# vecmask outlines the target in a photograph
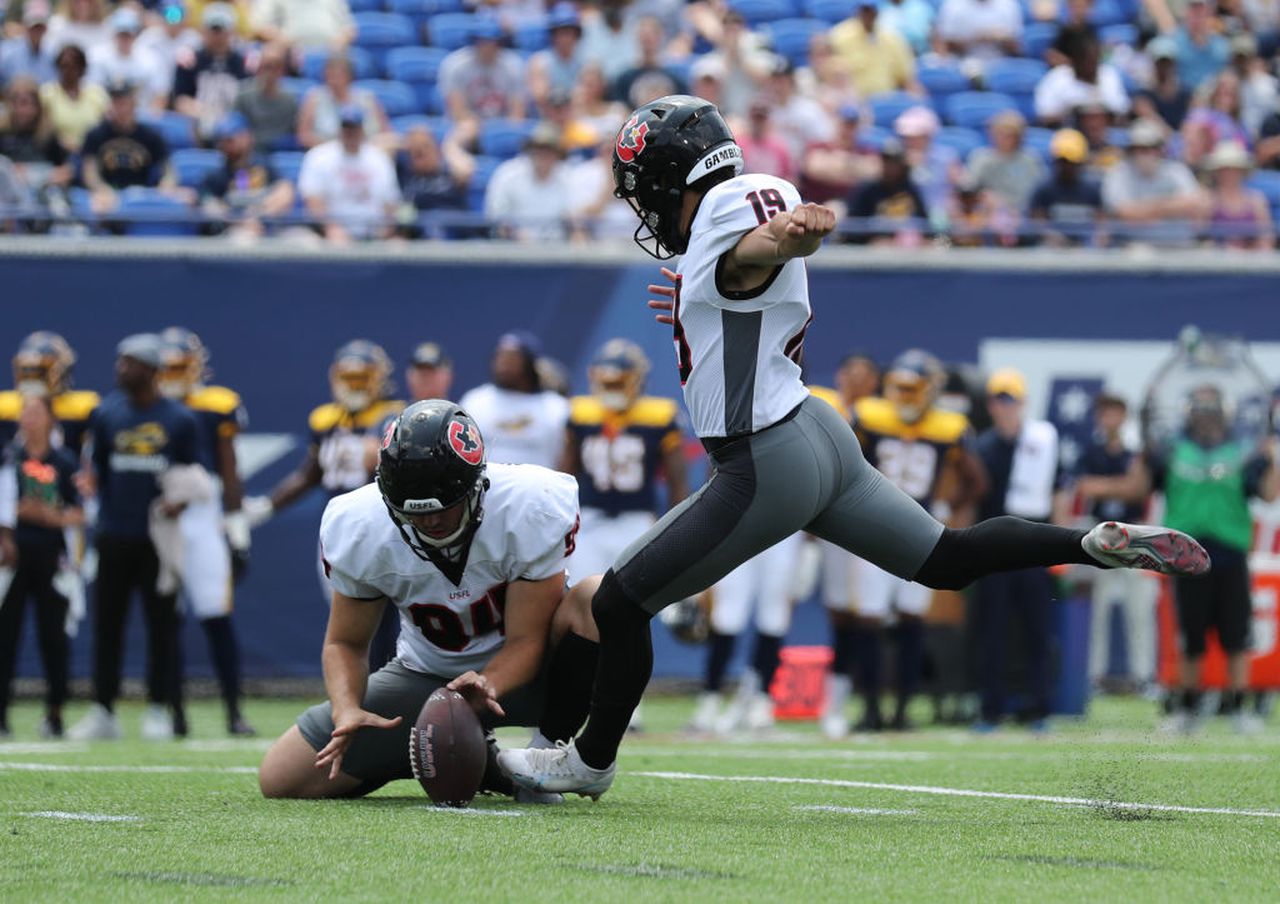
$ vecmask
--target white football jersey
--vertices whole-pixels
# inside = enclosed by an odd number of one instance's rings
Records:
[[[741,175],[712,188],[703,198],[692,223],[689,246],[678,267],[680,278],[675,313],[674,340],[686,404],[698,437],[726,437],[756,432],[777,422],[805,399],[808,393],[801,380],[800,360],[805,333],[812,318],[804,259],[793,259],[782,265],[758,291],[732,292],[720,286],[721,258],[746,234],[778,213],[794,208],[802,201],[796,188],[782,179],[764,174]]]
[[[565,438],[565,430],[569,415],[569,401],[552,391],[528,393],[502,389],[493,384],[485,384],[468,391],[458,403],[478,424],[485,444],[487,461],[510,464],[534,464],[550,468],[556,468]]]
[[[359,599],[386,598],[400,609],[401,628],[396,655],[410,669],[447,678],[483,668],[504,642],[505,591],[510,582],[543,580],[564,571],[566,556],[573,551],[578,523],[577,482],[572,476],[535,466],[493,464],[486,469],[491,484],[483,499],[483,519],[473,538],[462,580],[456,586],[433,564],[418,557],[404,541],[390,517],[375,483],[331,499],[324,513],[320,533],[322,557],[330,583],[340,594]]]

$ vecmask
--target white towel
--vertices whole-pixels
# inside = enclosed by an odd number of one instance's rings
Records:
[[[177,518],[167,517],[161,509],[164,504],[182,503],[189,504],[207,501],[213,497],[214,483],[206,470],[198,464],[173,466],[158,476],[161,494],[152,504],[149,516],[149,535],[155,547],[160,566],[156,586],[157,592],[163,595],[175,594],[181,584],[184,559],[183,541]]]
[[[1055,427],[1047,421],[1029,420],[1024,425],[1017,442],[1013,457],[1008,487],[1005,498],[1005,510],[1007,514],[1035,520],[1048,520],[1052,514],[1055,483],[1058,466],[1058,435]]]

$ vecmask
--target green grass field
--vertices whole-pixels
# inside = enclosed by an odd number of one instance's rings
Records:
[[[232,741],[217,734],[222,721],[213,703],[193,709],[195,738],[169,743],[48,744],[36,742],[37,707],[24,704],[10,715],[16,738],[0,746],[0,901],[338,900],[345,901],[771,901],[924,900],[1280,901],[1280,725],[1253,739],[1236,738],[1220,723],[1195,740],[1158,738],[1150,704],[1103,700],[1085,724],[1059,723],[1049,737],[1037,739],[1014,729],[982,738],[952,729],[827,744],[807,725],[783,725],[774,738],[708,742],[683,737],[678,730],[691,710],[687,699],[659,699],[645,705],[649,731],[625,745],[618,782],[598,804],[576,797],[560,807],[528,807],[485,797],[467,811],[435,810],[415,782],[397,782],[365,800],[328,802],[265,801],[259,798],[254,770],[268,741]],[[248,714],[272,738],[302,709],[301,701],[251,701]],[[124,709],[125,728],[136,736],[140,707]],[[520,744],[524,734],[507,733],[506,742]]]

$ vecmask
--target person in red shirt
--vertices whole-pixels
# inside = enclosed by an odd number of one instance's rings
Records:
[[[752,102],[749,110],[747,128],[739,137],[738,142],[742,149],[744,164],[744,172],[770,174],[789,181],[795,181],[797,177],[795,163],[786,142],[774,127],[770,119],[771,107],[768,97],[759,94]]]
[[[843,201],[857,184],[878,179],[881,168],[880,158],[876,150],[864,144],[860,133],[861,111],[856,103],[846,103],[838,110],[837,131],[833,140],[810,143],[805,149],[800,165],[800,191],[803,198],[824,204],[836,200]]]

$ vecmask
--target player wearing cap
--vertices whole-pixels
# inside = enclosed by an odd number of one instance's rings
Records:
[[[577,533],[577,487],[573,477],[536,466],[486,464],[485,440],[475,421],[456,404],[431,399],[409,406],[388,428],[381,444],[377,482],[333,499],[327,507],[319,530],[325,565],[334,591],[322,660],[329,702],[309,708],[266,754],[260,770],[260,788],[267,797],[343,797],[366,793],[391,780],[410,777],[409,730],[430,693],[445,685],[465,695],[486,725],[538,725],[537,743],[568,740],[585,720],[598,649],[588,604],[595,582],[585,582],[566,594],[564,562]],[[395,659],[372,676],[365,670],[366,651],[385,608],[397,613],[402,628]],[[493,769],[485,787],[500,791]],[[543,705],[548,698],[560,703],[554,710]]]
[[[866,462],[850,425],[827,403],[812,397],[800,379],[804,337],[812,318],[804,261],[836,227],[832,210],[801,201],[793,185],[764,174],[741,175],[742,154],[715,105],[691,96],[669,96],[636,109],[616,137],[614,163],[616,192],[637,210],[636,242],[659,260],[683,254],[671,287],[653,286],[662,322],[672,324],[679,374],[694,427],[716,464],[711,479],[636,541],[605,574],[591,606],[602,644],[589,721],[579,738],[554,750],[506,750],[498,760],[519,785],[598,796],[612,785],[618,748],[653,667],[649,620],[670,603],[706,588],[746,559],[801,529],[828,539],[902,578],[935,587],[959,588],[992,571],[1063,562],[1080,562],[1198,574],[1208,568],[1208,558],[1196,541],[1174,530],[1105,524],[1088,533],[1005,517],[962,530],[947,529]]]
[[[442,346],[435,341],[424,341],[415,346],[405,373],[405,379],[411,402],[429,399],[449,399],[451,395],[453,376],[452,362]]]
[[[557,467],[564,444],[569,412],[569,402],[557,393],[543,388],[537,368],[542,346],[536,336],[524,331],[513,331],[500,336],[491,361],[491,381],[469,391],[462,396],[460,404],[484,430],[490,462],[516,464],[535,464],[550,468]]]
[[[1073,129],[1061,129],[1053,134],[1049,150],[1054,163],[1052,175],[1034,191],[1029,205],[1030,219],[1045,226],[1045,240],[1052,244],[1087,244],[1092,242],[1102,213],[1102,199],[1100,185],[1086,173],[1085,166],[1089,158],[1089,145],[1084,135]]]

